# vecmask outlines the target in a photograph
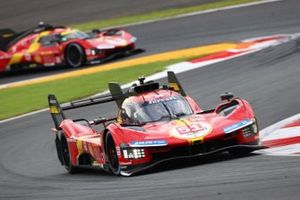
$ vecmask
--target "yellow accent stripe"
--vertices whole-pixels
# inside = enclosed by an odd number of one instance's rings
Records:
[[[49,34],[49,31],[46,31],[42,32],[37,36],[28,49],[28,53],[31,53],[37,51],[40,46],[39,42],[38,42],[40,38],[44,36]],[[9,63],[9,65],[15,64],[20,62],[24,55],[24,53],[14,53]]]
[[[59,108],[58,110],[57,106],[50,106],[50,113],[55,114],[59,114]]]
[[[40,43],[38,42],[40,38],[49,34],[51,32],[47,31],[43,31],[45,32],[41,32],[35,39],[30,46],[28,50],[29,53],[32,53],[39,49],[40,45]]]
[[[195,145],[203,143],[204,137],[198,137],[200,138],[196,138],[190,139],[188,140],[190,145]]]
[[[9,63],[9,65],[16,64],[14,63],[19,63],[23,56],[23,53],[17,53],[13,54],[13,55],[10,60]]]
[[[169,87],[172,88],[173,88],[173,90],[178,92],[180,89],[177,83],[169,83]]]
[[[110,64],[106,64],[80,70],[73,71],[55,75],[29,80],[8,84],[4,87],[7,88],[20,87],[22,86],[34,84],[38,83],[42,83],[66,78],[82,76],[83,75],[91,74],[104,71],[129,67],[137,65],[170,60],[175,59],[186,58],[196,56],[206,55],[234,48],[238,45],[234,43],[219,43],[221,44],[216,44],[198,47],[180,50],[162,53],[143,57],[118,62]]]
[[[84,152],[83,145],[83,141],[82,140],[78,140],[77,139],[76,144],[78,151],[78,153],[79,155]]]

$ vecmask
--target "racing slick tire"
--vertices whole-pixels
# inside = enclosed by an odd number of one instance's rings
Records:
[[[85,62],[86,60],[86,56],[83,48],[77,43],[71,43],[67,45],[65,49],[64,54],[65,61],[67,65],[73,68],[77,68],[82,66]]]
[[[118,157],[115,145],[112,135],[109,133],[107,133],[105,139],[105,145],[106,155],[107,157],[110,170],[114,175],[119,175],[120,173],[120,168],[121,170],[119,163]]]
[[[78,168],[74,167],[71,162],[70,157],[69,149],[68,147],[67,140],[64,134],[62,133],[60,138],[60,142],[59,145],[55,146],[57,147],[57,151],[61,153],[61,156],[62,162],[65,167],[68,173],[73,174],[78,172],[79,171]]]
[[[55,138],[55,143],[57,154],[57,156],[59,160],[62,165],[64,164],[62,153],[61,147],[61,143],[59,138],[57,134]]]

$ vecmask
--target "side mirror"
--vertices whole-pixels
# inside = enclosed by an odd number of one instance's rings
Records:
[[[92,121],[93,123],[91,124],[96,125],[101,124],[107,122],[107,119],[102,117],[101,118],[97,118]]]
[[[229,100],[233,99],[234,96],[233,93],[229,92],[224,92],[226,93],[221,94],[220,99],[221,97],[221,101],[231,101]]]

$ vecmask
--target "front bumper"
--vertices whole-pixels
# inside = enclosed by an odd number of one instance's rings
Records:
[[[245,150],[249,151],[249,152],[266,148],[266,147],[258,145],[251,143],[253,144],[241,144],[223,147],[208,152],[198,153],[191,155],[182,155],[170,157],[166,157],[159,160],[154,161],[151,163],[142,165],[132,166],[131,165],[129,169],[122,169],[120,173],[120,175],[125,176],[132,176],[150,169],[155,167],[163,163],[165,163],[173,160],[188,159],[194,159],[203,157],[215,154],[222,152],[233,150],[241,150],[241,151]]]
[[[95,53],[96,54],[87,56],[87,63],[90,64],[97,64],[105,62],[113,59],[119,56],[128,56],[135,53],[135,44],[129,44],[129,45],[121,47],[117,47],[113,49],[107,49],[99,50],[101,49],[95,50],[94,49]]]

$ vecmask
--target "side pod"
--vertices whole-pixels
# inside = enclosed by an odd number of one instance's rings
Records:
[[[54,123],[56,129],[58,130],[61,122],[65,119],[65,116],[62,110],[58,101],[55,96],[56,95],[50,94],[48,96],[49,109]]]

